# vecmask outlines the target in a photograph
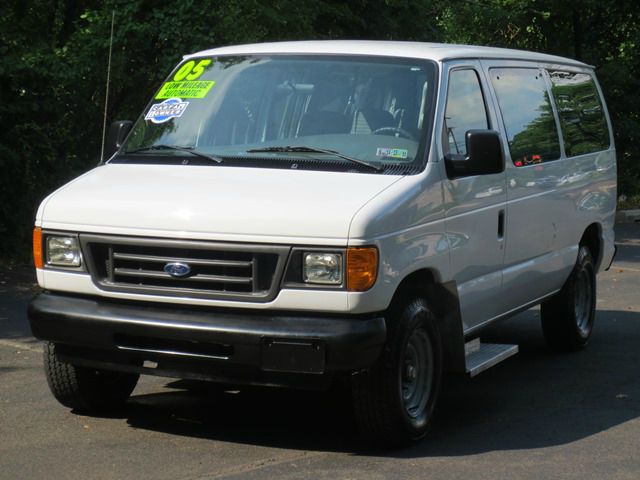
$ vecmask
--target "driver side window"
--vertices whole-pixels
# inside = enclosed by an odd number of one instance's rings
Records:
[[[468,130],[489,128],[488,119],[482,91],[477,73],[473,69],[453,70],[449,77],[449,85],[443,135],[443,147],[446,153],[466,155],[465,135]]]

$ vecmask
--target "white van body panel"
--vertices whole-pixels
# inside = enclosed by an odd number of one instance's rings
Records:
[[[346,246],[352,216],[370,199],[401,178],[397,176],[272,169],[169,165],[136,165],[108,164],[98,168],[62,189],[47,202],[42,227],[47,229],[115,234],[208,240]]]
[[[560,290],[574,266],[578,251],[578,243],[589,226],[595,224],[612,231],[616,200],[616,188],[615,154],[612,137],[609,150],[567,158],[563,142],[561,125],[557,121],[557,105],[552,101],[552,108],[555,116],[561,154],[559,159],[522,167],[516,167],[509,151],[506,132],[502,116],[497,114],[497,124],[502,134],[507,189],[506,238],[503,279],[505,314],[535,299],[540,299]],[[483,60],[481,64],[488,79],[490,68],[522,68],[537,69],[541,72],[557,69],[592,74],[591,68],[533,62],[509,61],[501,60]],[[610,263],[614,249],[612,241],[602,240],[603,250],[600,254],[600,266],[605,269]],[[501,112],[493,84],[488,81],[487,86],[495,112]],[[490,316],[483,323],[491,322]]]
[[[499,221],[506,208],[506,190],[504,173],[449,179],[445,169],[442,128],[443,129],[442,115],[439,115],[435,141],[438,146],[438,154],[444,194],[444,205],[446,220],[446,230],[450,251],[452,277],[457,283],[461,314],[465,331],[504,312],[505,308],[502,296],[496,296],[496,291],[501,291],[502,284],[505,238],[499,235]],[[484,93],[488,89],[479,62],[467,59],[449,62],[443,66],[441,86],[448,86],[450,73],[459,70],[472,70],[476,72]],[[489,123],[492,127],[497,124],[494,112],[488,108]],[[446,102],[441,105],[440,111],[444,113]],[[441,89],[445,101],[445,88]]]
[[[558,64],[568,64],[585,67],[589,66],[576,60],[552,55],[520,50],[478,46],[415,42],[351,40],[329,40],[327,41],[303,41],[264,43],[229,46],[211,49],[184,56],[185,59],[204,56],[290,53],[309,54],[337,54],[374,55],[405,58],[414,58],[431,60],[440,63],[450,60],[490,58],[539,61]]]
[[[451,281],[449,250],[444,218],[440,169],[437,163],[430,163],[421,174],[403,178],[369,201],[354,217],[350,230],[349,246],[376,245],[380,254],[378,280],[374,286],[367,292],[349,294],[349,304],[352,311],[360,313],[383,310],[387,308],[401,282],[414,272],[427,271],[438,282]]]
[[[538,170],[540,180],[532,179],[526,170],[533,167],[507,168],[508,194],[507,230],[508,242],[505,261],[504,284],[509,293],[509,305],[513,308],[532,296],[541,296],[552,290],[559,290],[568,276],[575,263],[578,251],[576,239],[580,239],[589,225],[593,223],[605,225],[611,222],[606,220],[615,208],[615,180],[611,176],[615,160],[612,152],[601,152],[596,155],[586,155],[578,158],[566,159],[543,163]],[[599,173],[593,164],[598,157],[607,166]],[[606,252],[601,263],[609,265],[610,254]]]

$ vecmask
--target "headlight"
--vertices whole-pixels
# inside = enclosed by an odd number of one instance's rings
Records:
[[[78,239],[77,237],[61,236],[48,236],[46,243],[46,263],[50,265],[68,267],[77,267],[81,265],[81,257]]]
[[[342,254],[338,253],[308,252],[303,253],[303,279],[305,283],[338,285],[342,284],[343,278],[343,267]]]

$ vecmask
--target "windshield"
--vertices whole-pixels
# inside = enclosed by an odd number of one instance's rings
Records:
[[[130,156],[130,162],[141,156],[185,156],[185,149],[221,158],[224,164],[251,166],[272,166],[277,163],[293,165],[297,168],[322,168],[332,164],[365,172],[414,172],[422,169],[426,142],[432,116],[434,93],[435,65],[427,61],[381,57],[276,55],[272,56],[229,56],[192,58],[180,64],[161,87],[133,129],[120,153]]]

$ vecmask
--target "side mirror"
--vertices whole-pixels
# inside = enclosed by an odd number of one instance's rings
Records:
[[[117,121],[114,121],[110,126],[107,134],[104,151],[104,158],[101,159],[101,163],[108,159],[119,150],[131,129],[133,124],[133,122],[125,120],[121,120]]]
[[[445,164],[448,176],[451,178],[500,173],[504,170],[504,159],[501,147],[500,136],[498,132],[491,130],[470,130],[466,132],[465,137],[467,152],[467,156],[454,154],[449,154],[445,155]]]

